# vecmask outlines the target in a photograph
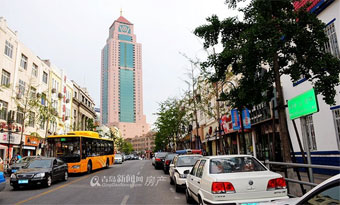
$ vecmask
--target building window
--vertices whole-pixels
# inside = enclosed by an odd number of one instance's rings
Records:
[[[23,124],[24,120],[23,109],[19,107],[17,108],[16,121],[16,122],[20,124]]]
[[[48,74],[45,72],[43,72],[43,74],[42,79],[45,84],[47,84],[48,80]]]
[[[306,141],[305,143],[306,149],[308,144],[309,149],[313,151],[313,150],[317,150],[316,140],[315,137],[315,133],[314,128],[312,115],[309,115],[301,118],[302,122],[301,123],[303,131],[304,134],[305,132],[306,139],[305,137]]]
[[[41,98],[41,104],[44,105],[46,104],[46,94],[44,93],[42,93]]]
[[[2,72],[1,85],[5,86],[9,86],[10,84],[10,73],[6,71],[3,69]]]
[[[47,120],[43,119],[40,123],[40,129],[44,130],[45,128],[45,121]]]
[[[336,133],[337,141],[338,145],[338,149],[340,149],[340,108],[339,108],[332,110],[333,114],[334,122]]]
[[[25,90],[25,86],[27,84],[23,81],[19,79],[19,94],[24,95]]]
[[[5,45],[5,49],[4,53],[9,57],[12,58],[13,50],[13,45],[6,40]]]
[[[21,57],[21,59],[20,66],[26,70],[27,68],[27,62],[28,60],[26,56],[22,54]]]
[[[0,109],[1,107],[0,112],[0,119],[7,120],[8,104],[7,102],[0,100]]]
[[[32,68],[32,75],[36,77],[38,76],[38,66],[37,65],[33,63]]]
[[[77,98],[77,92],[75,90],[74,94],[74,98]]]
[[[328,52],[335,56],[335,57],[340,58],[340,55],[338,43],[336,34],[334,22],[333,22],[326,26],[326,27],[325,31],[327,36],[329,40],[326,44],[326,52]]]
[[[35,121],[35,113],[30,111],[29,113],[29,117],[28,126],[33,127],[34,127]]]
[[[36,97],[36,88],[32,87],[30,89],[30,95],[31,99],[35,99]]]

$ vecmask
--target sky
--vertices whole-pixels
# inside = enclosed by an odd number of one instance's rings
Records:
[[[215,13],[220,19],[237,15],[237,11],[229,9],[224,0],[173,0],[169,1],[161,0],[24,0],[0,0],[0,16],[5,18],[10,29],[18,32],[19,40],[23,43],[42,59],[50,59],[52,64],[65,71],[69,79],[74,80],[79,85],[88,89],[90,95],[95,101],[96,107],[100,107],[100,85],[101,51],[106,42],[111,24],[120,16],[120,9],[125,18],[134,24],[134,31],[137,37],[137,42],[142,44],[144,112],[148,123],[153,124],[157,117],[156,113],[160,103],[171,97],[180,96],[183,91],[188,89],[184,81],[188,79],[186,75],[191,65],[181,52],[191,58],[197,58],[204,60],[206,53],[203,48],[203,40],[192,34],[195,28],[206,23],[206,18]]]

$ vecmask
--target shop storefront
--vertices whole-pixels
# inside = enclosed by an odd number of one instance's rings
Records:
[[[25,142],[23,148],[23,156],[35,156],[37,154],[36,152],[39,145],[40,141],[37,137],[26,135],[25,138]]]
[[[0,133],[0,157],[5,161],[10,160],[14,155],[19,153],[20,143],[20,138],[21,138],[20,134],[14,133],[13,132],[9,138],[9,136],[8,132],[2,132],[4,133]]]

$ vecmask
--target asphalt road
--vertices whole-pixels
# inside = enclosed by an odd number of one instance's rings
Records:
[[[94,172],[89,175],[80,175],[70,176],[69,180],[65,182],[60,182],[54,183],[50,188],[26,188],[14,191],[8,182],[4,191],[0,192],[0,204],[124,204],[186,204],[184,191],[181,193],[176,193],[173,185],[169,185],[169,175],[165,175],[162,170],[155,170],[150,160],[134,160],[132,161],[126,161],[122,164],[113,165],[107,169],[102,169]]]

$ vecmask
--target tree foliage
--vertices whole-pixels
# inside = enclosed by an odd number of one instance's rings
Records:
[[[183,126],[188,125],[188,122],[185,117],[186,112],[184,107],[182,101],[174,98],[170,98],[160,104],[159,112],[157,113],[158,117],[155,123],[156,129],[155,146],[155,150],[164,150],[168,147],[174,149],[174,144],[177,142]]]
[[[213,47],[219,43],[223,44],[223,50],[221,53],[209,55],[208,60],[201,64],[204,67],[216,67],[216,77],[222,80],[227,70],[228,65],[232,65],[233,72],[237,75],[242,74],[238,87],[228,94],[228,98],[236,105],[241,104],[245,106],[250,107],[259,103],[272,97],[273,83],[275,79],[274,67],[274,57],[276,54],[279,67],[279,75],[285,74],[290,76],[293,82],[299,80],[302,76],[311,81],[317,92],[322,94],[327,104],[334,104],[335,86],[339,84],[339,79],[340,65],[339,60],[334,57],[330,54],[325,52],[325,45],[328,41],[324,31],[325,25],[312,13],[305,11],[307,6],[295,11],[292,0],[273,1],[254,0],[246,7],[239,10],[245,15],[242,21],[235,17],[231,17],[221,21],[216,15],[207,18],[208,24],[199,27],[195,29],[194,33],[198,36],[204,39],[204,48]],[[237,6],[237,0],[230,0],[226,2],[233,6]]]

